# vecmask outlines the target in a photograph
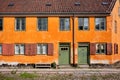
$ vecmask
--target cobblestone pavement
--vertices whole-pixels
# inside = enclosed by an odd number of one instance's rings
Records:
[[[60,74],[65,73],[74,73],[85,74],[89,74],[102,73],[100,74],[104,73],[108,74],[106,73],[120,73],[120,69],[0,69],[0,72],[4,73],[8,73],[12,71],[16,71],[18,73],[24,72],[35,73],[33,72],[38,73],[62,73]]]

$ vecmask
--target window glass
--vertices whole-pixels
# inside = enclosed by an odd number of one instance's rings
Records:
[[[62,31],[66,31],[70,30],[70,19],[68,18],[60,18],[60,30]]]
[[[41,44],[38,44],[37,47],[37,54],[47,54],[47,44],[43,44],[45,43]]]
[[[15,54],[18,54],[16,55],[20,54],[24,54],[24,45],[22,44],[16,44],[15,47]]]
[[[106,19],[104,18],[95,18],[95,26],[96,30],[105,30],[106,28]]]
[[[96,53],[99,54],[106,54],[106,43],[98,43],[100,44],[96,44]]]
[[[47,31],[48,27],[48,18],[38,18],[38,30],[41,31]]]
[[[78,20],[79,28],[77,29],[82,30],[88,30],[89,29],[88,26],[88,21],[89,23],[88,18],[79,18]]]
[[[25,18],[16,18],[16,25],[15,29],[18,31],[24,31],[25,29]]]
[[[15,54],[19,54],[19,45],[15,45]]]
[[[0,17],[0,31],[4,30],[3,29],[3,21]]]

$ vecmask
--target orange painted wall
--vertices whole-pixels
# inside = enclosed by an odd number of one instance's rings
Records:
[[[114,63],[118,61],[120,61],[120,15],[118,13],[118,9],[120,6],[120,1],[118,0],[117,1],[115,5],[111,14],[112,18],[112,23],[113,27],[112,34],[112,43],[117,43],[118,45],[118,54],[113,54],[112,61]],[[115,27],[114,22],[117,21],[117,32],[116,34],[114,30],[115,28],[114,29],[114,25]]]

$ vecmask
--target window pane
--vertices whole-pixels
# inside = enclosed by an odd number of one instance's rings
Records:
[[[65,20],[65,30],[69,30],[69,25],[70,27],[69,23],[69,19],[67,17]]]
[[[25,30],[25,18],[16,18],[16,28],[15,29],[19,31],[21,31]]]
[[[46,54],[47,54],[47,45],[43,45],[42,48],[42,49],[43,52],[41,53]]]
[[[95,24],[96,30],[105,30],[106,28],[106,19],[104,18],[96,18],[95,20],[96,24],[95,22],[96,26]]]
[[[79,18],[79,30],[83,30],[84,23],[84,19],[83,18]]]
[[[20,45],[20,54],[24,54],[24,45]]]
[[[70,22],[69,18],[60,18],[60,30],[62,31],[66,30],[70,30]]]
[[[22,18],[21,20],[22,24],[21,22],[22,26],[21,24],[21,30],[25,30],[25,18]]]
[[[0,30],[3,30],[3,22],[1,18],[0,21]]]
[[[101,44],[101,53],[106,53],[106,44]]]
[[[40,18],[38,20],[38,30],[39,30],[43,29],[41,28],[42,24],[41,26],[42,23],[40,22],[42,22]]]
[[[60,30],[64,30],[64,24],[65,26],[64,20],[62,17],[60,20]]]
[[[16,21],[16,30],[20,30],[20,19],[17,18]]]
[[[84,30],[88,30],[88,18],[84,18]]]
[[[37,47],[37,54],[41,54],[42,53],[41,48],[41,44],[38,44]]]
[[[100,51],[100,45],[98,44],[96,44],[96,53],[98,53],[99,55]]]
[[[2,45],[0,45],[0,54],[2,54]]]
[[[38,18],[38,30],[45,31],[47,30],[48,24],[48,18]]]
[[[19,45],[15,45],[15,54],[19,54]]]
[[[96,18],[95,20],[96,24],[95,22],[96,26],[95,24],[96,30],[97,30],[101,29],[98,27],[100,27],[99,22],[99,18]]]

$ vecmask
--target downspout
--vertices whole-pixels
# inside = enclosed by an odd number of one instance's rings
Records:
[[[75,66],[75,28],[74,24],[75,24],[74,20],[75,16],[73,12],[72,22],[73,20],[72,24],[74,25],[72,25],[73,27],[72,35],[72,39],[73,51],[73,66]]]

